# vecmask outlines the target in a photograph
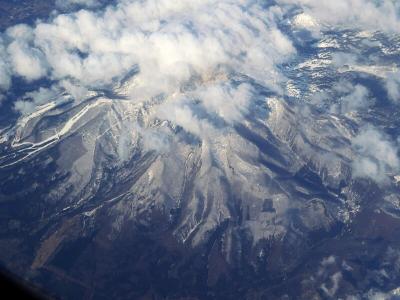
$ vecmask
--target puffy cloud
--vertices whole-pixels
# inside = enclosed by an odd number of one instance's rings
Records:
[[[339,289],[341,280],[342,280],[343,276],[341,272],[336,272],[329,278],[330,280],[330,287],[328,288],[326,283],[322,284],[321,287],[322,291],[328,296],[332,298],[333,298]]]
[[[227,81],[213,81],[209,84],[203,82],[190,91],[186,91],[182,93],[175,93],[164,103],[159,106],[154,117],[170,121],[182,127],[190,133],[203,139],[207,139],[215,137],[219,134],[215,123],[222,121],[230,125],[234,123],[242,120],[247,111],[247,109],[255,92],[252,86],[246,83],[235,85],[231,82]],[[216,80],[215,78],[210,80]]]
[[[33,30],[29,27],[25,25],[17,25],[7,30],[8,36],[14,40],[8,45],[7,50],[11,64],[11,66],[16,75],[23,77],[28,81],[35,80],[41,78],[47,74],[46,63],[42,53],[39,49],[32,47]]]
[[[240,121],[251,103],[253,92],[251,84],[236,84],[231,77],[240,75],[279,93],[285,80],[278,66],[297,53],[291,42],[278,28],[277,22],[283,15],[282,9],[276,6],[265,7],[257,2],[244,0],[236,1],[195,0],[175,2],[164,0],[135,1],[121,0],[115,5],[96,11],[81,10],[74,13],[56,16],[51,22],[39,22],[33,27],[18,25],[7,30],[8,41],[5,46],[9,56],[9,65],[16,76],[20,76],[29,81],[46,78],[56,82],[52,90],[65,90],[78,100],[82,100],[90,89],[115,87],[122,78],[133,70],[137,70],[132,83],[126,86],[124,92],[131,101],[150,101],[155,97],[164,97],[164,102],[153,116],[174,122],[193,134],[203,137],[212,134],[214,125],[210,118],[217,117],[228,124]],[[15,108],[23,114],[29,113],[47,97],[46,90],[39,90],[38,94],[22,99],[15,104]],[[66,1],[67,4],[75,3],[91,5],[93,1]],[[200,115],[200,111],[208,115]]]
[[[89,85],[110,83],[112,79],[137,65],[139,66],[138,82],[142,82],[137,89],[145,98],[161,92],[169,93],[195,74],[202,74],[213,71],[218,65],[227,65],[231,68],[236,68],[248,75],[262,80],[272,86],[275,79],[267,69],[274,70],[275,64],[295,51],[290,42],[279,30],[264,21],[261,7],[254,5],[245,9],[237,4],[222,2],[214,3],[191,1],[180,4],[173,4],[168,1],[156,1],[136,2],[124,1],[115,9],[109,9],[100,15],[91,12],[81,11],[72,16],[60,16],[51,24],[39,24],[35,30],[36,44],[44,53],[52,68],[52,76],[57,78],[70,77]]]
[[[22,115],[27,115],[35,111],[36,107],[36,106],[33,102],[27,101],[20,101],[16,101],[16,102],[14,106],[15,110],[19,111]]]
[[[195,115],[196,110],[191,107],[189,103],[184,104],[178,102],[172,103],[167,103],[163,105],[158,109],[157,113],[157,117],[171,121],[175,124],[182,127],[187,131],[192,134],[203,139],[208,139],[213,136],[216,136],[216,130],[208,120]]]
[[[67,92],[68,94],[72,96],[72,98],[79,101],[84,99],[88,94],[88,89],[83,86],[79,84],[74,83],[69,80],[63,80],[59,82],[58,85],[61,89]]]
[[[400,4],[398,1],[384,0],[338,0],[334,1],[328,0],[278,0],[277,4],[290,4],[302,8],[304,12],[311,16],[313,19],[317,20],[321,27],[326,26],[340,26],[354,29],[355,28],[371,30],[380,30],[388,32],[400,32],[400,18],[399,20]]]
[[[341,108],[340,108],[342,112],[347,112],[357,110],[361,108],[366,106],[366,103],[368,103],[368,100],[369,92],[367,88],[361,85],[356,85],[351,93],[342,98],[341,104]]]
[[[372,96],[368,88],[360,84],[355,84],[355,85],[350,82],[343,80],[339,80],[337,83],[333,84],[331,88],[322,91],[311,96],[311,103],[320,107],[329,107],[328,111],[331,113],[340,114],[346,114],[354,112],[357,112],[368,109],[372,104],[373,106],[375,100]]]
[[[390,141],[390,139],[374,128],[370,127],[366,127],[356,136],[352,142],[353,147],[358,154],[353,163],[353,177],[365,177],[370,178],[378,182],[384,182],[389,178],[386,176],[393,172],[399,171],[400,165],[400,161],[397,154],[397,148],[394,142]]]
[[[9,53],[14,71],[20,76],[24,77],[26,80],[30,81],[42,78],[46,74],[46,70],[42,63],[42,60],[40,59],[37,51],[31,49],[25,45],[17,42],[12,42],[8,48]]]
[[[55,88],[44,88],[40,87],[39,90],[31,92],[26,93],[24,97],[33,100],[34,103],[38,105],[44,104],[44,103],[48,102],[56,97],[59,93],[59,91]]]
[[[388,95],[389,99],[394,102],[400,102],[400,72],[397,72],[392,74],[386,79],[385,85]]]
[[[297,18],[298,26],[302,28],[322,29],[324,25],[343,26],[391,31],[400,29],[397,14],[400,5],[391,1],[339,0],[334,2],[326,0],[276,0],[276,5],[266,6],[258,1],[242,0],[235,1],[197,0],[180,1],[158,0],[135,1],[131,0],[121,0],[115,5],[95,11],[84,10],[54,17],[50,22],[39,22],[33,27],[18,25],[7,30],[5,40],[0,42],[0,89],[7,89],[10,85],[11,74],[22,77],[29,81],[44,77],[56,83],[49,89],[41,89],[17,101],[14,107],[25,115],[52,97],[49,93],[66,91],[79,101],[85,97],[90,89],[115,87],[128,74],[133,70],[137,71],[132,82],[124,87],[124,92],[131,101],[150,101],[161,98],[161,103],[152,116],[171,121],[193,134],[203,138],[218,135],[213,116],[229,125],[240,121],[248,111],[255,94],[252,84],[259,84],[277,93],[283,93],[282,86],[286,80],[279,66],[295,55],[296,51],[288,37],[277,26],[294,5],[302,9],[302,16]],[[355,175],[381,178],[389,167],[397,167],[398,162],[394,158],[390,161],[374,150],[394,151],[394,146],[383,136],[367,130],[357,137],[354,144],[361,156],[354,163]],[[340,91],[342,96],[338,105],[333,108],[334,112],[346,113],[370,104],[369,92],[364,86],[357,85]],[[353,54],[337,53],[333,58],[333,65],[339,67],[357,61]],[[387,86],[391,98],[398,98],[399,93],[396,78],[388,79]],[[68,0],[63,3],[95,6],[99,1]],[[370,134],[378,142],[372,146],[365,144],[364,135]],[[122,138],[120,151],[126,157],[126,141]],[[252,83],[243,83],[240,76]]]
[[[55,86],[51,88],[43,88],[41,87],[36,91],[26,93],[21,99],[15,102],[14,108],[22,114],[25,115],[29,114],[36,110],[37,106],[44,104],[52,100],[61,93],[59,89]]]
[[[45,88],[41,87],[37,90],[24,94],[20,99],[15,102],[14,106],[15,110],[19,112],[24,115],[30,114],[36,110],[38,106],[45,104],[51,101],[55,101],[63,92],[67,92],[74,99],[79,101],[85,98],[88,94],[88,90],[84,87],[73,83],[68,80],[63,80],[54,85],[49,88]]]
[[[364,108],[368,108],[374,101],[370,98],[370,94],[367,88],[359,84],[354,86],[349,83],[345,82],[341,82],[333,88],[333,90],[343,95],[340,97],[339,102],[331,107],[331,111],[337,113],[345,114],[351,112],[358,111]]]
[[[243,119],[242,118],[243,113],[245,113],[251,99],[253,93],[252,88],[249,84],[242,84],[237,87],[223,83],[224,84],[201,87],[197,94],[200,99],[204,99],[203,102],[206,109],[211,113],[215,113],[226,121],[230,123]]]
[[[301,20],[305,20],[315,28],[318,24],[345,25],[386,30],[399,28],[397,13],[400,5],[392,1],[346,0],[333,1],[323,0],[276,0],[277,5],[266,8],[256,2],[243,0],[235,1],[194,0],[175,2],[163,0],[136,1],[120,0],[116,5],[97,12],[82,10],[74,14],[60,15],[49,23],[40,23],[34,28],[19,25],[8,31],[12,39],[8,49],[14,71],[28,80],[34,80],[49,74],[51,79],[62,80],[71,78],[85,87],[106,85],[136,66],[140,69],[137,82],[139,82],[133,94],[140,99],[151,97],[159,93],[170,93],[195,74],[203,74],[223,65],[254,78],[273,89],[280,91],[279,82],[284,79],[275,66],[295,52],[290,40],[278,29],[275,23],[289,10],[288,5],[302,8]],[[67,5],[76,4],[90,6],[98,4],[97,0],[68,0],[57,3]],[[6,75],[0,73],[0,82],[5,81]]]

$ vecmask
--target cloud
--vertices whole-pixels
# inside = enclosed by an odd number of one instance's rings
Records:
[[[190,103],[183,104],[180,100],[180,102],[171,103],[167,103],[161,106],[158,110],[156,116],[161,119],[168,120],[179,126],[183,127],[186,131],[194,135],[203,139],[207,139],[211,137],[216,135],[216,130],[208,120],[197,116],[194,114],[196,110],[191,108]]]
[[[9,58],[8,65],[14,76],[19,76],[29,81],[45,78],[54,82],[53,90],[65,90],[78,101],[84,98],[88,90],[114,88],[122,78],[133,70],[137,70],[132,84],[127,85],[124,92],[130,101],[145,102],[160,96],[165,101],[154,116],[175,122],[192,134],[203,136],[212,132],[213,122],[210,117],[215,116],[230,124],[237,122],[247,113],[254,91],[250,84],[234,83],[233,76],[242,76],[273,91],[282,93],[285,79],[278,66],[295,55],[296,51],[288,37],[280,31],[277,24],[284,14],[278,6],[265,7],[257,2],[244,0],[238,1],[193,0],[180,2],[161,0],[135,1],[121,0],[115,5],[95,11],[81,10],[74,13],[59,15],[49,22],[38,22],[35,26],[19,25],[9,28],[5,45]],[[40,101],[21,99],[14,105],[17,110],[25,114],[33,111]],[[4,73],[3,85],[7,88],[8,73]],[[92,5],[94,1],[77,1],[81,4]],[[207,118],[199,115],[199,108],[207,113]],[[46,93],[41,89],[40,94]],[[168,102],[173,98],[173,103]]]
[[[121,0],[115,5],[99,11],[82,10],[72,14],[56,16],[50,23],[41,22],[33,27],[19,25],[8,30],[8,34],[11,39],[7,46],[11,61],[11,66],[17,76],[22,76],[29,81],[44,77],[59,81],[71,79],[86,88],[109,85],[135,67],[140,69],[137,79],[138,85],[130,92],[138,100],[150,98],[162,93],[171,94],[195,75],[211,72],[222,65],[228,70],[233,69],[254,79],[278,92],[284,77],[276,67],[295,53],[292,43],[278,28],[277,24],[289,10],[291,6],[296,6],[305,11],[296,20],[305,20],[314,27],[327,23],[333,26],[345,25],[365,28],[369,27],[387,29],[399,28],[397,13],[400,5],[391,1],[341,0],[335,2],[324,0],[278,0],[275,6],[265,7],[257,2],[244,0],[236,1],[193,0],[176,3],[164,0],[135,1]],[[97,5],[98,1],[92,0],[70,0],[61,2],[66,5],[77,4],[89,6]],[[0,85],[5,86],[8,76],[0,73]]]
[[[98,0],[56,0],[56,6],[60,7],[61,8],[67,8],[78,5],[81,6],[90,7],[94,7],[99,5],[100,4]]]
[[[368,100],[369,94],[369,92],[367,88],[361,85],[357,84],[358,85],[354,86],[354,90],[349,94],[342,98],[341,104],[341,108],[340,108],[342,112],[348,112],[358,110],[368,105],[365,104],[370,104]]]
[[[380,183],[386,182],[391,172],[398,172],[400,167],[400,162],[398,157],[396,144],[393,142],[386,136],[373,127],[366,127],[360,131],[358,135],[352,140],[352,145],[358,155],[353,162],[353,177],[365,177],[370,178]]]
[[[59,88],[55,86],[51,88],[45,88],[41,87],[35,91],[26,93],[23,97],[15,102],[14,106],[15,110],[20,112],[23,116],[31,113],[35,111],[37,107],[48,102],[49,102],[62,93]]]
[[[3,41],[0,36],[0,91],[3,90],[7,90],[10,88],[11,84],[11,77],[12,73],[9,66],[6,49]]]
[[[185,4],[173,4],[167,1],[156,1],[134,2],[125,1],[120,4],[116,10],[109,9],[100,15],[93,12],[81,11],[71,16],[58,16],[52,24],[39,24],[35,30],[35,42],[38,48],[42,50],[52,70],[52,77],[56,79],[71,77],[87,85],[100,85],[109,84],[113,78],[126,72],[137,64],[140,69],[137,81],[143,83],[136,90],[145,98],[160,93],[169,93],[195,74],[204,74],[211,71],[220,65],[227,65],[231,68],[236,68],[249,75],[272,85],[275,78],[266,69],[275,70],[275,63],[281,61],[286,56],[295,52],[289,40],[277,29],[269,27],[262,18],[260,7],[253,5],[245,10],[240,5],[222,2],[215,4],[214,9],[210,12],[210,3],[195,1]],[[198,9],[189,13],[189,3]]]
[[[207,140],[222,133],[219,127],[228,126],[241,121],[249,111],[256,94],[254,86],[260,85],[273,92],[283,94],[286,81],[281,66],[297,55],[290,39],[281,31],[280,26],[294,6],[298,8],[302,17],[295,17],[298,26],[322,31],[326,25],[392,31],[399,27],[397,13],[400,5],[391,1],[339,0],[334,2],[325,0],[277,0],[274,5],[266,6],[258,1],[242,0],[235,1],[197,0],[180,1],[158,0],[135,1],[121,0],[114,5],[95,10],[82,10],[72,13],[55,16],[48,22],[39,21],[34,26],[20,25],[9,28],[0,42],[0,89],[5,91],[11,86],[11,76],[20,76],[28,82],[45,78],[55,84],[48,89],[40,89],[19,99],[15,104],[15,109],[26,115],[53,97],[51,93],[67,92],[77,101],[84,99],[90,90],[115,88],[127,74],[135,70],[135,75],[121,90],[128,100],[138,102],[157,102],[158,107],[153,112],[151,117],[173,122],[192,134]],[[387,170],[399,167],[394,147],[385,136],[367,130],[361,132],[353,144],[361,156],[354,161],[354,175],[382,178]],[[336,86],[340,99],[332,111],[343,114],[361,109],[371,104],[370,94],[365,86],[344,84],[341,90]],[[333,56],[333,66],[340,67],[356,61],[358,57],[347,53],[338,53]],[[391,99],[399,98],[397,77],[392,77],[386,83]],[[100,2],[71,0],[63,3],[93,6]],[[121,138],[121,154],[126,158],[125,139]],[[374,145],[368,145],[365,135],[369,135],[377,141]],[[381,147],[392,155],[391,161],[380,152]]]
[[[375,100],[372,96],[368,88],[360,84],[354,84],[348,81],[340,80],[329,88],[317,93],[313,94],[310,99],[312,104],[321,107],[327,107],[329,113],[345,115],[350,113],[364,111],[374,104]]]
[[[370,96],[369,90],[364,86],[357,83],[354,87],[351,83],[341,81],[332,89],[341,95],[338,102],[331,107],[331,112],[339,113],[344,114],[361,110],[369,107],[373,102]]]
[[[18,111],[23,115],[27,115],[35,111],[36,110],[36,106],[33,102],[27,101],[16,101],[14,107],[16,111]]]
[[[245,83],[235,87],[229,84],[223,83],[224,84],[201,87],[197,94],[200,99],[204,99],[203,103],[205,107],[209,112],[213,112],[226,121],[232,123],[242,119],[243,112],[245,113],[254,92],[252,87],[248,84]]]
[[[58,83],[59,88],[71,95],[73,99],[78,100],[78,101],[82,100],[87,96],[89,92],[87,88],[78,83],[74,83],[67,79],[63,80]],[[58,86],[54,87],[57,88],[57,87]]]
[[[332,298],[333,298],[339,289],[341,280],[342,280],[343,276],[341,272],[335,272],[329,279],[330,283],[330,288],[329,286],[328,288],[326,283],[323,283],[321,286],[322,291],[328,296]]]
[[[354,54],[352,53],[338,52],[332,54],[332,63],[335,67],[339,68],[345,66],[349,66],[354,65],[357,61],[357,56]]]
[[[394,102],[396,103],[400,102],[400,72],[395,72],[397,73],[390,74],[387,79],[385,83],[386,91],[387,89],[389,99]]]
[[[277,0],[277,3],[281,5],[287,4],[299,7],[311,18],[315,20],[314,24],[320,24],[321,30],[326,26],[341,27],[355,29],[363,29],[375,31],[379,30],[390,33],[400,33],[400,18],[399,20],[400,4],[398,1],[383,0],[338,0],[334,1],[328,0]]]
[[[35,104],[40,105],[45,103],[48,102],[56,97],[60,92],[57,88],[53,87],[54,88],[44,88],[40,87],[39,90],[31,92],[26,93],[24,96],[25,100],[27,98],[32,99]]]
[[[33,29],[26,25],[17,25],[7,30],[8,37],[13,39],[11,43],[8,45],[7,50],[11,63],[11,67],[16,75],[23,77],[28,81],[36,80],[44,77],[47,73],[45,58],[40,50],[32,46]]]

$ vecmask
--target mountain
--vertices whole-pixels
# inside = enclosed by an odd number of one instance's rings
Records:
[[[393,146],[400,130],[398,104],[390,100],[390,94],[385,87],[386,79],[397,73],[400,39],[380,32],[327,28],[321,38],[311,34],[316,21],[308,15],[290,11],[279,27],[293,42],[298,56],[277,66],[284,78],[284,90],[276,90],[239,69],[224,66],[191,76],[182,85],[146,100],[134,99],[140,85],[139,69],[135,67],[105,86],[82,89],[79,99],[68,89],[52,91],[46,99],[32,108],[25,103],[18,116],[0,130],[0,260],[3,267],[38,286],[51,296],[69,299],[357,299],[399,296],[400,279],[400,239],[396,233],[400,228],[399,178],[397,153]],[[222,99],[221,105],[198,100],[201,94],[214,99]],[[359,54],[359,60],[344,54],[349,49]]]

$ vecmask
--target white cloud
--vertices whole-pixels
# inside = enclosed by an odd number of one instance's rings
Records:
[[[36,107],[36,106],[33,102],[27,101],[16,101],[14,106],[15,110],[20,112],[23,115],[27,115],[35,111]]]
[[[353,162],[353,177],[365,177],[370,178],[378,182],[385,182],[388,178],[389,172],[398,172],[400,167],[400,162],[397,153],[397,148],[394,142],[390,141],[389,138],[384,135],[377,130],[371,127],[366,127],[353,139],[352,144],[357,154],[357,156]]]
[[[70,95],[72,96],[72,98],[79,101],[83,99],[87,96],[88,92],[88,89],[81,85],[75,83],[75,84],[68,80],[63,80],[59,82],[59,87],[64,90]]]
[[[23,77],[28,81],[35,80],[41,78],[47,74],[47,70],[45,66],[46,63],[42,53],[40,50],[32,46],[33,30],[26,25],[17,25],[7,30],[7,35],[14,40],[8,45],[7,50],[11,64],[11,66],[16,75]]]
[[[66,90],[76,99],[82,99],[89,89],[109,87],[133,69],[137,69],[133,84],[129,86],[127,93],[132,101],[148,101],[157,96],[164,96],[166,101],[155,116],[176,122],[190,132],[201,136],[211,133],[212,122],[198,116],[195,110],[200,108],[223,119],[229,124],[239,121],[247,111],[253,92],[249,84],[235,85],[230,77],[235,74],[246,76],[272,90],[280,92],[285,78],[277,67],[296,53],[289,39],[277,28],[276,21],[284,14],[279,7],[266,8],[256,2],[244,0],[237,1],[195,0],[175,2],[164,0],[134,1],[122,0],[117,5],[98,12],[82,10],[75,13],[57,16],[49,23],[38,23],[33,27],[18,25],[7,30],[8,40],[7,48],[13,73],[30,81],[45,77],[56,82],[55,86]],[[27,113],[38,104],[34,101],[21,100],[15,106],[17,110]],[[167,102],[175,94],[182,94],[172,103]],[[199,101],[198,106],[192,104]]]
[[[23,98],[30,99],[36,104],[39,105],[43,104],[52,100],[61,92],[55,88],[44,88],[40,87],[39,90],[31,92],[26,93]]]
[[[339,289],[341,280],[343,276],[341,272],[335,272],[329,279],[330,283],[330,287],[328,288],[326,283],[322,284],[321,287],[325,294],[330,297],[333,298]]]
[[[8,50],[12,64],[12,66],[16,74],[23,77],[28,81],[39,79],[46,75],[46,70],[42,63],[42,61],[39,57],[40,54],[36,51],[31,49],[25,45],[17,42],[14,42],[9,45]]]
[[[362,85],[358,84],[354,86],[349,83],[341,81],[332,89],[344,95],[340,97],[339,102],[331,107],[332,112],[344,114],[352,112],[362,110],[360,109],[368,108],[374,101],[370,98],[370,94],[367,88]]]
[[[22,98],[15,102],[14,106],[15,110],[19,111],[21,114],[26,115],[31,113],[36,110],[36,107],[51,101],[58,95],[62,92],[55,86],[51,88],[44,88],[40,87],[38,90],[31,92],[26,93]]]
[[[349,66],[354,65],[357,61],[357,56],[354,54],[352,53],[338,52],[332,54],[332,61],[333,65],[339,68],[345,66]]]
[[[241,120],[246,111],[252,97],[253,89],[249,84],[240,84],[239,86],[235,87],[230,84],[222,83],[221,84],[203,85],[194,93],[193,97],[196,98],[203,99],[203,104],[208,112],[216,114],[227,122],[230,123]]]
[[[394,102],[400,102],[400,72],[396,72],[396,73],[391,74],[387,79],[385,83],[386,91],[387,89],[389,99]]]
[[[210,123],[205,119],[198,118],[194,113],[193,109],[189,105],[177,102],[173,103],[167,103],[161,106],[160,107],[157,112],[157,117],[171,121],[175,124],[180,126],[190,133],[194,135],[203,139],[207,139],[212,136],[216,136],[216,131]]]
[[[334,1],[328,0],[278,0],[277,4],[291,4],[302,8],[305,13],[317,21],[315,23],[321,24],[321,30],[323,26],[340,26],[354,29],[354,28],[370,30],[381,30],[387,32],[400,32],[400,22],[399,18],[400,4],[398,1],[384,0],[338,0]]]
[[[0,37],[0,91],[9,89],[11,85],[11,72],[8,61],[7,60],[6,48],[4,47],[2,39]]]
[[[390,1],[377,2],[365,0],[278,0],[275,6],[266,7],[257,1],[243,0],[233,1],[201,0],[174,1],[164,0],[120,0],[117,4],[98,11],[81,10],[74,13],[56,16],[49,22],[39,22],[34,26],[18,25],[8,29],[4,40],[0,43],[0,67],[0,88],[6,90],[10,85],[11,74],[22,77],[29,81],[45,78],[56,82],[51,90],[65,90],[79,101],[93,88],[105,88],[115,85],[118,80],[133,69],[139,70],[125,92],[132,101],[151,101],[156,95],[164,99],[153,116],[174,122],[189,132],[204,138],[217,134],[210,116],[215,115],[229,124],[239,122],[248,111],[254,93],[252,85],[239,83],[231,78],[239,75],[278,93],[283,93],[282,86],[286,80],[278,66],[295,55],[296,51],[288,37],[280,31],[278,24],[285,14],[295,5],[304,11],[302,22],[314,30],[325,24],[392,31],[399,27],[396,12],[400,5]],[[380,177],[390,167],[396,166],[399,162],[378,159],[369,146],[363,143],[362,134],[354,143],[362,155],[354,162],[355,176],[368,174],[372,177]],[[370,103],[369,94],[365,87],[358,85],[344,93],[338,106],[333,109],[342,113],[357,110]],[[24,113],[28,113],[48,97],[41,97],[46,91],[40,90],[33,100],[20,99],[14,107]],[[353,54],[339,54],[333,57],[333,66],[341,66],[355,61]],[[398,94],[396,79],[387,82],[390,97],[397,98]],[[381,136],[372,135],[380,145],[388,145],[386,150],[394,148]],[[97,1],[86,1],[70,0],[66,4],[96,5]],[[200,116],[199,110],[204,110],[209,116]]]

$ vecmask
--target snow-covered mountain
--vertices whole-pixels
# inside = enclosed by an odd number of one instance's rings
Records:
[[[89,61],[91,53],[83,40],[78,54],[85,64],[76,79],[62,78],[60,66],[49,58],[54,46],[48,39],[48,49],[42,49],[45,28],[56,31],[69,22],[86,20],[88,10],[59,16],[52,23],[38,24],[33,30],[19,26],[8,29],[4,47],[17,53],[24,42],[43,51],[52,73],[50,85],[24,94],[12,105],[19,115],[0,130],[0,262],[9,270],[61,298],[116,299],[272,299],[361,299],[378,296],[390,298],[398,293],[400,251],[397,230],[400,226],[398,138],[399,134],[397,93],[400,40],[397,34],[369,28],[347,28],[315,13],[320,7],[311,5],[310,12],[294,1],[280,1],[264,6],[247,2],[249,15],[238,16],[242,5],[231,4],[233,23],[226,21],[227,7],[216,8],[219,18],[213,25],[207,17],[207,4],[196,3],[199,13],[190,25],[186,7],[163,8],[166,25],[152,23],[153,17],[137,15],[135,1],[122,1],[98,17],[112,27],[112,17],[122,24],[127,21],[118,15],[130,8],[134,17],[131,22],[143,25],[144,45],[151,44],[145,52],[131,44],[133,56],[120,55],[121,63],[106,55],[99,66]],[[169,28],[178,18],[195,34],[205,34],[198,42],[180,27]],[[27,86],[37,85],[36,74],[14,67],[21,77],[28,78]],[[129,40],[123,33],[115,42],[116,49]],[[93,49],[111,41],[96,40]],[[227,27],[226,32],[215,32],[222,23]],[[34,30],[36,41],[24,36]],[[237,20],[246,23],[243,27],[233,27]],[[170,34],[177,37],[175,43],[168,40]],[[215,45],[214,36],[224,41]],[[144,14],[154,11],[146,6]],[[159,52],[157,41],[164,47]],[[178,51],[177,59],[169,60]]]

